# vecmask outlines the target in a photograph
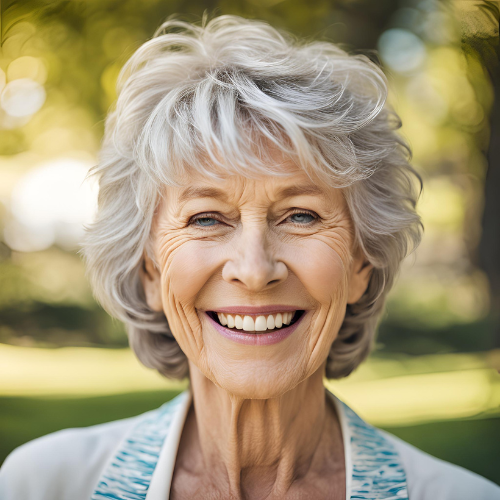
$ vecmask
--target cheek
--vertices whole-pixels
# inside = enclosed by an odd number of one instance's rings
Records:
[[[311,318],[310,328],[307,336],[304,340],[307,346],[304,350],[307,360],[306,374],[310,375],[317,370],[327,357],[333,342],[337,336],[345,315],[348,293],[348,283],[345,262],[341,247],[336,249],[329,240],[310,238],[305,243],[295,248],[288,258],[293,271],[309,294],[317,304]]]
[[[347,276],[345,264],[338,251],[326,242],[319,239],[310,238],[306,243],[294,248],[289,253],[288,259],[293,271],[307,290],[311,296],[323,306],[329,306],[334,298],[336,303],[342,296],[347,293]]]
[[[213,275],[219,265],[220,253],[215,251],[205,244],[199,241],[188,239],[175,245],[164,244],[162,256],[163,267],[162,274],[162,292],[163,308],[172,332],[185,354],[192,360],[198,359],[203,346],[201,325],[198,315],[194,306],[197,296],[206,283]]]
[[[165,267],[163,275],[164,281],[164,291],[170,295],[174,295],[177,301],[184,305],[192,304],[197,294],[212,275],[219,264],[219,259],[217,259],[217,253],[198,241],[187,241],[174,251],[173,251],[168,263]]]

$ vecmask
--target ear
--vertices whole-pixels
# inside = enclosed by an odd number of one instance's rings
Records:
[[[349,290],[347,304],[355,304],[364,294],[368,286],[373,270],[373,265],[369,263],[361,249],[359,246],[355,254],[355,256],[352,262],[351,273],[349,285]]]
[[[147,303],[150,309],[159,312],[163,310],[161,291],[161,274],[147,254],[144,252],[143,263],[139,273],[145,294]]]

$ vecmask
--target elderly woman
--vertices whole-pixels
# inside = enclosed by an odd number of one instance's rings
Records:
[[[378,319],[402,259],[419,243],[421,224],[416,209],[418,176],[408,162],[408,149],[394,131],[400,120],[386,109],[387,82],[379,68],[363,56],[352,56],[328,42],[301,43],[261,22],[223,15],[199,27],[170,20],[130,58],[120,74],[117,105],[107,118],[105,138],[96,172],[100,177],[99,212],[86,240],[85,254],[95,294],[107,310],[127,324],[131,347],[143,363],[169,377],[190,379],[190,389],[156,410],[129,419],[76,430],[64,430],[23,445],[9,456],[0,474],[1,500],[206,499],[343,499],[490,500],[500,497],[500,488],[473,473],[431,457],[367,423],[323,387],[323,379],[347,377],[370,352]]]

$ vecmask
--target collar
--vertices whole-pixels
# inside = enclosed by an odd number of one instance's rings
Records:
[[[122,441],[103,471],[93,494],[90,500],[163,500],[168,499],[177,452],[185,420],[192,401],[191,391],[187,390],[159,408],[141,416],[138,422]],[[346,499],[355,500],[408,500],[406,476],[400,457],[391,442],[380,431],[363,420],[350,408],[333,394],[327,391],[333,402],[340,421],[344,445],[346,480]]]

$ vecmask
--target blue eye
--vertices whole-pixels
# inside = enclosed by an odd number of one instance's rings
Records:
[[[199,217],[201,218],[197,218],[194,222],[201,226],[212,226],[219,222],[217,219],[210,217]]]
[[[311,221],[315,220],[315,218],[312,214],[306,213],[295,213],[290,216],[294,222],[302,224],[306,224],[311,222]]]

